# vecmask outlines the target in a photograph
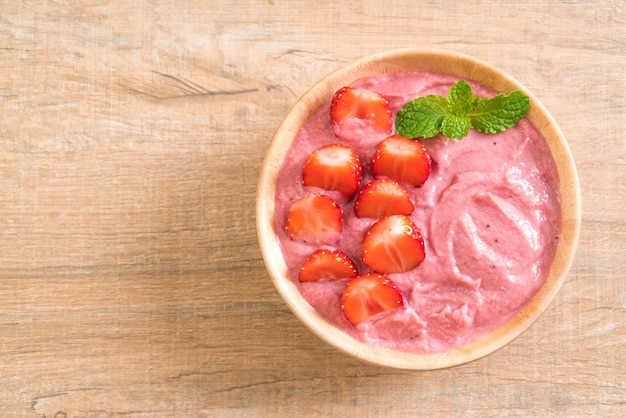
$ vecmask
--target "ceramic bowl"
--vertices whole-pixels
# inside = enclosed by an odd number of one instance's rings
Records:
[[[503,347],[529,328],[548,307],[565,279],[575,254],[580,228],[580,194],[578,178],[573,160],[566,141],[556,123],[544,107],[530,91],[513,78],[489,64],[469,56],[449,51],[404,49],[386,52],[361,59],[335,71],[325,77],[307,91],[290,110],[278,128],[268,149],[259,179],[257,199],[257,230],[263,257],[268,271],[278,292],[298,319],[324,341],[334,347],[354,357],[373,364],[401,369],[424,370],[452,367],[478,359]],[[463,78],[475,80],[497,91],[507,93],[514,90],[522,90],[530,99],[530,109],[527,116],[542,133],[555,160],[560,178],[562,221],[562,234],[546,282],[530,302],[515,316],[504,325],[477,341],[444,353],[436,354],[413,354],[369,345],[355,339],[330,323],[306,302],[289,276],[276,235],[274,220],[274,201],[277,178],[281,164],[298,130],[320,105],[329,100],[337,89],[365,77],[410,69],[422,69],[454,74]]]

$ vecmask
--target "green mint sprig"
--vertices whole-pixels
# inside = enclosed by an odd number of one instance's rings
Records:
[[[469,84],[464,80],[460,80],[451,87],[447,97],[435,95],[430,95],[417,98],[407,104],[397,113],[395,125],[396,133],[409,138],[430,138],[440,133],[449,138],[461,139],[468,135],[470,129],[474,128],[478,132],[493,134],[503,131],[517,124],[525,115],[529,108],[529,97],[522,92],[518,90],[506,95],[501,93],[492,98],[475,97]]]

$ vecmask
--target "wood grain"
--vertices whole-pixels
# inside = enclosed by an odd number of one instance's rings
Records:
[[[211,1],[57,1],[0,3],[0,244],[0,415],[43,417],[253,416],[621,416],[626,412],[626,291],[624,261],[626,234],[626,8],[622,1],[526,1],[510,4],[482,1],[355,1],[334,2],[273,0]],[[536,95],[560,125],[577,163],[583,198],[582,234],[576,261],[555,302],[535,325],[511,344],[484,359],[452,369],[415,373],[374,367],[344,356],[315,337],[290,313],[274,289],[263,265],[256,236],[254,208],[258,173],[271,136],[290,106],[317,80],[343,64],[373,53],[407,46],[446,48],[478,57],[513,75]]]

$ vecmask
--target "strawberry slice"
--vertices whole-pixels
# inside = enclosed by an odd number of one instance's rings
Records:
[[[291,239],[297,241],[313,244],[331,244],[337,241],[342,230],[343,221],[341,210],[334,200],[327,196],[314,194],[309,194],[293,202],[290,208],[286,225],[286,229]]]
[[[423,144],[416,140],[409,139],[399,135],[395,134],[382,141],[377,150],[371,163],[371,173],[376,177],[384,176],[402,182],[406,182],[412,185],[417,186],[422,186],[429,176],[431,171],[431,158]]]
[[[305,260],[300,269],[299,278],[300,282],[312,282],[326,279],[333,280],[347,278],[355,278],[358,274],[357,268],[350,258],[343,252],[339,250],[332,250],[320,249],[315,251]]]
[[[374,180],[362,188],[355,201],[354,210],[357,217],[380,218],[396,214],[409,215],[413,212],[414,208],[413,204],[406,189],[397,182],[392,180],[383,178]]]
[[[371,130],[378,133],[389,134],[392,132],[392,115],[389,102],[386,97],[375,92],[365,89],[347,86],[338,90],[333,97],[331,104],[330,115],[333,132],[340,138],[348,141],[353,138],[355,130],[360,133],[364,131]]]
[[[341,300],[341,305],[344,316],[352,325],[356,325],[362,322],[370,316],[386,310],[404,307],[404,301],[401,293],[393,282],[386,276],[374,273],[367,273],[351,280],[346,286],[343,292]]]
[[[419,265],[425,257],[425,251],[423,238],[417,227],[406,215],[393,215],[382,219],[373,225],[366,235],[362,247],[362,259],[369,268],[378,273],[389,274],[407,271]]]
[[[302,174],[303,186],[314,186],[329,190],[334,190],[338,191],[344,195],[351,197],[358,189],[360,185],[362,174],[362,167],[357,153],[351,148],[345,145],[335,144],[331,144],[320,147],[308,156],[303,166]]]

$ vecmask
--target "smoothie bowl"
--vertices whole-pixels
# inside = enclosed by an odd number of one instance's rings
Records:
[[[274,285],[293,313],[313,332],[330,345],[361,360],[388,367],[419,370],[446,368],[475,360],[506,345],[528,328],[551,303],[567,274],[575,253],[580,226],[580,193],[575,167],[567,144],[555,122],[537,99],[517,81],[490,65],[466,55],[436,50],[396,50],[364,58],[328,75],[305,93],[288,113],[271,142],[260,175],[257,200],[257,228],[262,254]]]

